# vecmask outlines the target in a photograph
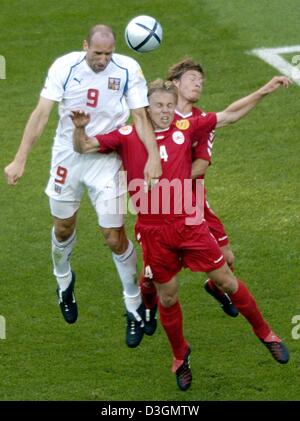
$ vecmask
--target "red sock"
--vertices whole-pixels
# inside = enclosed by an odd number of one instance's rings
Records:
[[[151,309],[157,304],[157,300],[158,300],[157,294],[155,286],[152,281],[147,280],[143,275],[140,280],[140,283],[141,293],[144,304],[146,308]]]
[[[182,313],[181,308],[179,301],[170,307],[163,307],[159,301],[158,306],[159,310],[161,323],[167,335],[172,348],[173,354],[176,359],[183,360],[186,354],[188,347],[188,345],[184,338],[183,333]]]
[[[255,334],[258,338],[263,339],[269,334],[271,330],[268,324],[264,319],[260,311],[257,306],[256,302],[254,298],[249,291],[244,283],[238,280],[238,290],[234,293],[229,295],[233,303],[240,312],[248,321],[252,326],[253,330]]]

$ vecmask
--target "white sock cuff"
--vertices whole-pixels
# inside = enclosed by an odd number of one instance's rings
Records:
[[[133,299],[137,298],[141,295],[141,291],[140,287],[138,287],[138,291],[135,295],[131,295],[127,294],[124,290],[123,292],[123,296],[124,300],[128,298],[129,299]]]
[[[57,278],[64,278],[69,276],[71,272],[71,269],[67,272],[64,274],[57,274],[55,269],[54,267],[53,272],[54,276]]]
[[[123,262],[125,261],[132,256],[133,253],[135,253],[135,250],[132,242],[130,241],[132,240],[128,240],[128,247],[126,251],[124,253],[119,255],[115,253],[112,253],[114,259],[115,259],[118,261]]]
[[[53,242],[55,246],[60,247],[66,247],[68,246],[76,240],[76,230],[74,230],[74,231],[70,237],[65,241],[63,242],[59,242],[56,237],[55,234],[55,230],[53,226],[51,233],[52,241]]]

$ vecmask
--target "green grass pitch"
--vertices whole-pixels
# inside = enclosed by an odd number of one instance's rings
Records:
[[[0,339],[0,400],[115,400],[232,401],[257,400],[276,401],[299,400],[299,341],[292,338],[292,316],[300,314],[299,257],[299,180],[300,86],[294,85],[287,91],[282,89],[266,99],[243,121],[232,127],[218,130],[214,150],[214,161],[207,178],[210,203],[226,226],[236,258],[236,273],[248,284],[263,313],[290,349],[291,359],[287,366],[278,365],[256,338],[243,318],[228,319],[202,288],[206,275],[183,271],[180,276],[180,294],[184,315],[185,334],[192,347],[193,386],[186,394],[178,390],[171,370],[171,352],[161,325],[153,338],[145,337],[140,347],[134,350],[126,348],[124,340],[125,323],[121,289],[109,251],[99,233],[93,209],[85,196],[79,215],[77,245],[73,254],[72,265],[77,275],[78,322],[72,327],[63,322],[56,300],[54,279],[51,272],[50,240],[51,220],[44,189],[48,176],[51,146],[57,119],[55,110],[46,130],[30,156],[24,176],[15,188],[7,187],[3,176],[0,183],[0,314],[6,318],[6,339]],[[148,80],[164,76],[168,66],[187,55],[202,62],[207,77],[200,106],[208,111],[220,111],[231,102],[255,89],[278,73],[276,69],[245,52],[254,48],[299,45],[300,6],[298,0],[209,0],[113,0],[59,0],[0,0],[0,54],[6,59],[6,80],[0,79],[0,165],[3,170],[14,156],[28,117],[36,103],[48,68],[55,58],[70,51],[78,50],[90,26],[103,21],[116,29],[118,51],[138,59]],[[123,39],[123,31],[128,21],[140,13],[154,16],[161,22],[165,37],[160,49],[148,54],[139,54],[129,51]],[[133,239],[134,216],[128,215],[126,224],[129,235]]]

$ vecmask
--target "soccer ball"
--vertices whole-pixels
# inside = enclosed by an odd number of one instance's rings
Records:
[[[162,40],[163,33],[162,28],[159,22],[155,18],[144,15],[133,18],[126,27],[125,32],[125,40],[129,48],[133,49],[134,51],[143,53],[151,51],[157,48],[160,44]]]

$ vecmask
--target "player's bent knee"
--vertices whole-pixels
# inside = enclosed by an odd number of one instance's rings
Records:
[[[56,239],[60,242],[62,242],[66,241],[70,238],[74,231],[76,226],[76,219],[77,218],[73,217],[72,218],[64,220],[62,220],[55,218],[54,223],[54,230]]]
[[[128,246],[128,240],[123,227],[119,228],[102,228],[102,233],[103,233],[106,244],[110,247],[111,251],[117,254],[121,254],[125,252]]]
[[[173,306],[178,300],[178,295],[176,294],[172,295],[166,294],[160,294],[159,297],[160,302],[162,306],[167,308]]]

